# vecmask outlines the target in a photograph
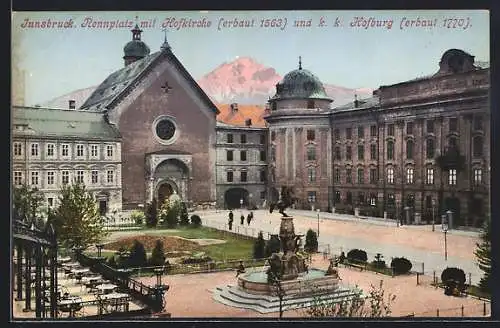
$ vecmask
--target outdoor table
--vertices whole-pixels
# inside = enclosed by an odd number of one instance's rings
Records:
[[[107,294],[101,296],[102,299],[117,299],[126,298],[130,297],[130,295],[125,293],[120,293],[115,292]]]
[[[116,312],[120,306],[124,306],[123,311],[128,311],[130,298],[130,295],[125,293],[120,293],[112,292],[114,293],[106,294],[99,297],[103,300],[111,301],[109,305],[114,308]]]
[[[109,294],[117,288],[119,286],[117,286],[113,284],[103,284],[96,286],[96,288],[98,291],[102,291],[102,293],[107,294]]]
[[[57,259],[57,262],[62,264],[63,263],[67,263],[71,261],[71,258],[69,257],[61,257]]]
[[[86,276],[82,277],[82,281],[83,283],[97,281],[103,278],[101,277],[103,276],[97,275],[93,276]]]
[[[70,263],[66,263],[62,266],[70,268],[75,267],[81,266],[80,265],[80,263],[76,262],[68,262]]]
[[[78,268],[74,269],[71,269],[71,272],[74,274],[81,274],[89,272],[91,270],[88,268]]]
[[[82,304],[83,300],[81,297],[77,296],[70,296],[59,301],[59,306],[63,309],[68,309],[69,315],[70,317],[74,317],[76,311],[77,311],[82,308],[81,307],[81,302]]]

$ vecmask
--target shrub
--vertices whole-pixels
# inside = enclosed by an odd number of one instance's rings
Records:
[[[116,268],[117,266],[116,259],[115,261],[115,256],[113,255],[111,256],[107,259],[107,265],[113,268]]]
[[[136,240],[135,240],[130,250],[130,255],[127,262],[128,266],[133,267],[141,267],[146,265],[147,263],[147,258],[145,249],[143,244]]]
[[[408,273],[411,269],[412,267],[412,263],[407,259],[403,257],[395,257],[391,262],[391,268],[393,268],[394,274],[404,274]]]
[[[258,235],[257,239],[254,244],[253,253],[253,257],[256,259],[260,259],[265,257],[265,247],[266,245],[265,240],[264,240],[262,231],[260,231]]]
[[[264,253],[265,257],[270,257],[273,253],[277,253],[280,252],[281,247],[281,243],[279,239],[278,235],[271,235],[270,239],[267,241],[265,246]]]
[[[444,269],[441,275],[441,279],[443,283],[445,283],[451,280],[457,281],[456,282],[460,285],[464,285],[466,281],[466,277],[465,273],[462,269],[454,267],[446,267],[448,268]]]
[[[135,210],[131,213],[130,217],[133,222],[138,225],[142,225],[146,219],[146,215],[141,211]]]
[[[180,208],[180,225],[185,226],[189,225],[189,217],[187,208],[186,203],[181,203]]]
[[[163,243],[161,240],[157,240],[155,244],[155,246],[152,252],[150,260],[150,265],[153,266],[161,266],[165,264],[165,260],[166,258],[164,250]]]
[[[146,225],[149,227],[154,227],[158,224],[157,202],[156,198],[153,198],[152,202],[147,204],[146,212],[145,217],[146,215]]]
[[[202,223],[201,219],[198,215],[194,214],[195,215],[192,215],[190,219],[191,221],[191,225],[195,226],[193,227],[198,227],[202,225]]]
[[[372,263],[373,266],[378,269],[382,269],[386,267],[386,263],[385,262],[383,259],[383,255],[379,253],[377,253],[376,257],[375,255],[375,259]]]
[[[306,239],[305,243],[304,248],[305,251],[310,253],[319,251],[318,250],[318,243],[317,236],[316,232],[311,229],[309,229],[306,234]]]
[[[347,258],[349,262],[366,262],[367,260],[367,254],[364,250],[356,249],[351,249],[347,254]]]

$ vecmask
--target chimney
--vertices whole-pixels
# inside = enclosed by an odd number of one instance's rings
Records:
[[[231,111],[234,112],[238,111],[238,105],[237,103],[233,103],[229,106],[231,106]]]
[[[357,108],[358,108],[359,104],[359,102],[357,98],[357,94],[354,95],[355,98],[354,103],[354,107]]]
[[[69,109],[74,109],[76,108],[75,104],[75,100],[69,100]]]
[[[252,122],[250,118],[245,120],[245,125],[249,127],[250,126],[252,125]]]

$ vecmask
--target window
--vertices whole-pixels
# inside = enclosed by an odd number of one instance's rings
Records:
[[[426,184],[430,185],[434,184],[434,169],[432,168],[427,168],[426,171]]]
[[[340,203],[341,201],[341,195],[340,191],[335,191],[335,200],[334,198],[335,203]]]
[[[307,140],[310,141],[314,141],[315,139],[315,131],[313,130],[307,130]]]
[[[232,171],[228,171],[227,173],[227,177],[225,178],[227,178],[227,182],[233,182],[233,173]]]
[[[265,170],[261,170],[260,173],[260,180],[261,182],[265,182],[266,180],[266,172]]]
[[[457,183],[457,170],[455,169],[450,169],[449,172],[449,180],[448,178],[449,185],[456,185]]]
[[[475,116],[474,119],[474,130],[478,131],[482,130],[483,126],[483,121],[481,116]]]
[[[388,168],[387,171],[387,180],[388,184],[394,184],[394,169],[392,168]]]
[[[265,144],[265,136],[266,135],[262,134],[260,136],[260,144]]]
[[[46,153],[47,157],[53,157],[55,153],[55,145],[53,144],[47,144]]]
[[[481,184],[482,182],[482,170],[480,169],[474,169],[474,184],[477,185]]]
[[[78,170],[76,173],[76,182],[82,184],[84,183],[84,172],[82,170]]]
[[[371,144],[370,147],[370,159],[372,160],[376,160],[377,158],[377,145],[375,144]]]
[[[427,195],[425,199],[425,207],[428,209],[433,208],[432,200],[432,196],[428,195]]]
[[[394,142],[392,141],[388,141],[387,144],[387,159],[390,160],[394,160]]]
[[[426,157],[427,159],[431,159],[434,158],[435,151],[434,140],[432,139],[427,139],[426,142]]]
[[[35,156],[35,157],[39,155],[39,145],[37,144],[31,144],[31,156]]]
[[[372,137],[376,137],[377,135],[377,127],[376,125],[372,125],[370,128],[370,136]]]
[[[62,184],[68,184],[69,182],[69,171],[62,171],[61,174],[61,180]]]
[[[246,135],[247,134],[243,134],[241,135],[240,136],[240,143],[245,144],[247,142]]]
[[[272,131],[271,134],[271,141],[275,141],[276,137],[276,135],[275,131]]]
[[[15,171],[14,174],[14,185],[18,186],[22,185],[23,181],[23,175],[21,171]]]
[[[407,159],[413,159],[413,155],[414,151],[413,152],[414,145],[413,140],[407,140],[406,145],[406,155]]]
[[[335,159],[337,160],[341,160],[341,154],[340,147],[338,146],[336,147],[335,148]]]
[[[247,151],[240,151],[240,160],[242,161],[246,161],[247,159]]]
[[[233,134],[227,134],[227,143],[233,143]]]
[[[334,137],[336,140],[340,139],[340,131],[339,129],[335,129],[334,132]]]
[[[266,191],[261,191],[260,194],[260,199],[264,200],[266,197]]]
[[[334,178],[335,183],[340,183],[340,169],[338,168],[336,168],[334,172]]]
[[[316,160],[316,148],[313,146],[308,146],[307,149],[307,160],[309,161]]]
[[[374,193],[370,194],[370,205],[372,206],[376,206],[377,198],[376,194],[372,194]]]
[[[97,184],[98,182],[98,173],[100,173],[96,170],[93,170],[91,173],[91,183],[93,184]]]
[[[227,149],[226,154],[227,161],[233,161],[233,152],[232,150],[228,150]]]
[[[414,169],[412,168],[407,168],[406,173],[406,183],[409,184],[413,184],[414,180]]]
[[[458,128],[458,122],[457,118],[449,118],[449,131],[452,132],[456,132]]]
[[[108,158],[114,157],[113,156],[113,146],[111,145],[107,145],[106,148],[106,153]]]
[[[358,145],[358,160],[364,160],[364,146],[362,145]]]
[[[91,145],[91,157],[95,158],[98,157],[98,146],[96,145]]]
[[[64,157],[68,157],[69,155],[69,145],[67,144],[62,144],[61,147],[61,156]]]
[[[357,170],[357,180],[358,184],[364,184],[364,169],[361,169],[361,168]]]
[[[308,170],[308,180],[311,184],[312,183],[316,181],[316,172],[315,168],[311,167],[309,167]]]
[[[406,132],[408,135],[412,135],[413,133],[413,122],[407,122],[406,131]]]
[[[351,146],[346,146],[346,160],[349,160],[349,162],[352,158],[352,150]]]
[[[51,197],[50,197],[48,198],[47,199],[47,205],[50,207],[52,207],[54,204],[53,200],[55,200]]]
[[[114,181],[114,171],[112,170],[107,170],[107,182],[108,184],[112,184]]]
[[[351,140],[352,138],[352,128],[346,128],[346,138],[347,140]]]
[[[363,137],[364,139],[364,128],[365,127],[362,126],[358,127],[358,138],[362,139]]]
[[[370,169],[370,184],[376,184],[377,182],[377,173],[376,169]]]
[[[247,182],[247,172],[245,171],[241,171],[240,174],[240,181],[243,182]]]
[[[308,202],[311,203],[315,203],[316,201],[316,192],[314,191],[308,191]]]
[[[260,153],[260,161],[266,161],[266,152],[263,150],[261,150]]]
[[[47,185],[54,185],[55,181],[55,172],[53,171],[48,171],[47,174]]]
[[[307,103],[307,107],[308,109],[312,109],[315,108],[315,104],[314,100],[308,100]]]
[[[394,134],[394,124],[389,124],[387,130],[388,131],[387,134],[389,136],[394,136],[395,132]]]
[[[358,192],[358,203],[360,204],[364,204],[365,202],[365,197],[363,192]]]
[[[84,146],[80,144],[76,146],[77,153],[76,156],[79,157],[83,157],[84,155]]]
[[[271,147],[271,161],[276,161],[276,149],[273,145],[273,147]]]
[[[434,121],[432,120],[427,120],[426,123],[426,127],[427,133],[434,133]]]
[[[478,157],[482,157],[483,155],[483,142],[482,137],[478,136],[477,136],[473,138],[473,156],[477,158]]]
[[[348,204],[352,204],[352,192],[348,191],[346,194],[346,203]]]
[[[394,206],[395,204],[395,195],[391,193],[387,194],[387,204],[391,206]]]
[[[32,171],[31,174],[31,185],[38,185],[39,183],[39,172],[35,171]]]
[[[22,144],[19,142],[15,142],[13,148],[14,146],[14,156],[22,156]]]
[[[352,169],[346,169],[346,183],[352,183]]]

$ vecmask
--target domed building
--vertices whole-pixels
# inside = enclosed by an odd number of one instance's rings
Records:
[[[132,34],[132,40],[124,46],[124,58],[123,56],[125,66],[126,66],[149,55],[150,53],[150,49],[146,43],[141,40],[141,35],[142,31],[136,23],[135,28],[131,30]]]
[[[276,86],[276,94],[269,101],[271,112],[264,118],[268,124],[270,137],[269,154],[269,194],[271,202],[277,200],[279,188],[283,186],[293,186],[295,195],[298,200],[298,207],[309,207],[309,203],[324,208],[329,207],[330,192],[328,187],[332,185],[331,166],[331,138],[329,117],[330,107],[333,100],[328,97],[321,81],[311,72],[302,68],[301,58],[299,56],[299,67],[285,75],[283,79]]]

